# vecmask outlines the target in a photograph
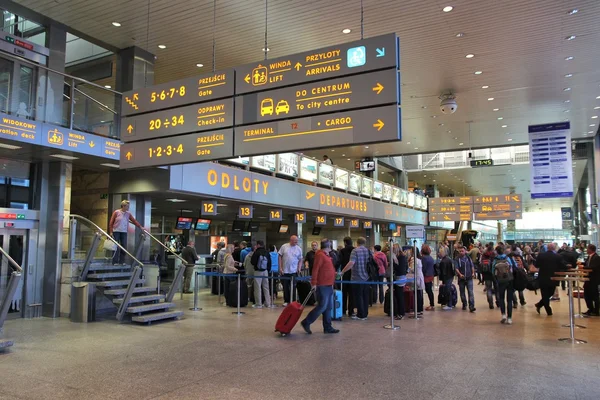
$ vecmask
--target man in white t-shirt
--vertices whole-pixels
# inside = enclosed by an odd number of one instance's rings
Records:
[[[289,278],[294,277],[298,277],[298,273],[302,270],[303,257],[302,250],[298,244],[298,238],[295,234],[290,237],[290,242],[283,245],[279,250],[279,271],[281,276]],[[294,299],[297,298],[296,293],[295,281],[292,289],[290,279],[283,279],[282,282],[284,293],[284,306],[288,305],[292,300],[291,292],[293,289]]]

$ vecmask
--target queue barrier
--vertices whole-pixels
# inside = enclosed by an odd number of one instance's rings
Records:
[[[222,278],[223,277],[237,279],[237,311],[232,313],[238,315],[244,315],[240,308],[240,300],[241,278],[254,278],[254,275],[249,275],[241,273],[236,273],[228,274],[217,272],[205,272],[195,271],[194,300],[194,306],[189,310],[200,311],[203,309],[198,307],[198,281],[200,275]],[[413,280],[404,278],[396,280],[392,282],[355,281],[339,280],[335,280],[333,284],[342,284],[376,285],[386,285],[391,287],[393,285],[405,285]],[[267,279],[271,280],[270,290],[271,302],[273,307],[273,280],[291,280],[294,288],[294,280],[303,281],[310,281],[312,277],[308,276],[289,277],[285,276],[268,276],[261,276],[261,279]],[[390,303],[390,317],[391,321],[390,325],[385,325],[383,328],[395,330],[400,328],[394,325],[393,303]],[[390,302],[393,302],[393,289],[390,292]],[[294,301],[295,289],[292,292],[292,301]],[[219,304],[220,302],[220,280],[219,282]],[[417,306],[415,302],[415,311]]]

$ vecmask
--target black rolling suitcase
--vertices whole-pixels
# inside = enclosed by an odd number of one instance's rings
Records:
[[[231,307],[238,307],[237,301],[238,297],[237,289],[238,291],[238,283],[237,279],[229,283],[229,292],[227,298],[227,305]],[[248,289],[247,284],[245,279],[241,279],[240,286],[240,307],[246,307],[248,304]]]
[[[296,284],[298,295],[298,302],[304,304],[304,301],[309,294],[312,296],[306,301],[305,305],[312,306],[316,303],[316,295],[311,290],[311,284],[309,280],[302,281],[298,280]]]

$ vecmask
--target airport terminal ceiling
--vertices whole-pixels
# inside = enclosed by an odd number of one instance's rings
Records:
[[[413,0],[364,0],[364,36],[368,37],[394,32],[401,38],[402,142],[345,149],[349,157],[418,153],[452,149],[500,146],[527,142],[527,125],[570,120],[573,138],[593,137],[597,129],[596,108],[600,103],[600,73],[594,65],[600,57],[598,22],[596,16],[600,11],[600,2],[593,0],[569,1],[558,0],[456,1],[448,2]],[[138,46],[156,55],[155,84],[211,71],[212,65],[213,1],[181,0],[168,1],[146,0],[93,2],[73,0],[48,1],[18,0],[18,3],[118,48]],[[327,0],[323,1],[268,1],[268,57],[272,58],[360,39],[360,1]],[[222,69],[264,59],[265,0],[218,0],[216,12],[216,69]],[[450,90],[457,96],[458,109],[455,114],[445,115],[440,112],[438,96]],[[451,4],[455,8],[450,12],[443,12],[442,7]]]

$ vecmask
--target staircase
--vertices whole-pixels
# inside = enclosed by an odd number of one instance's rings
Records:
[[[150,324],[156,321],[172,319],[177,319],[183,315],[183,311],[174,310],[175,304],[166,300],[167,296],[159,293],[156,287],[144,286],[146,280],[139,277],[141,271],[136,266],[134,271],[130,265],[107,265],[105,261],[89,264],[85,281],[94,283],[98,291],[111,300],[119,309],[117,319],[122,320],[125,315],[129,315],[132,322]],[[136,279],[132,279],[136,273]]]

